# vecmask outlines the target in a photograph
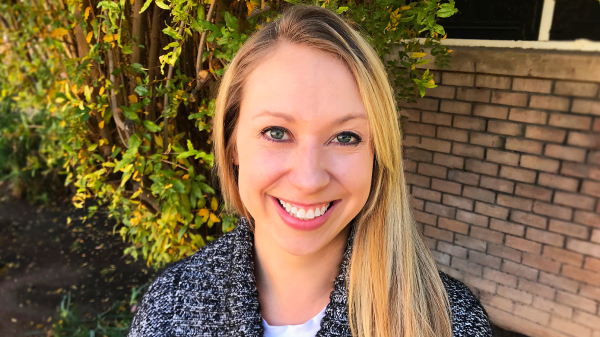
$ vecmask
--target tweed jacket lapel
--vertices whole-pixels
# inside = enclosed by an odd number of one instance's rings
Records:
[[[235,230],[207,247],[214,259],[221,260],[210,270],[192,270],[182,273],[181,279],[176,281],[177,289],[172,330],[175,336],[263,336],[262,319],[255,280],[253,254],[254,235],[247,220],[241,217]],[[334,282],[334,289],[330,295],[330,302],[327,306],[317,336],[351,336],[348,320],[348,302],[346,288],[346,276],[351,255],[353,231],[351,231],[341,264],[339,273]]]

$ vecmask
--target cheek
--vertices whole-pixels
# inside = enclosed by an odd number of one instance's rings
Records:
[[[374,156],[372,151],[362,151],[351,155],[337,155],[330,158],[331,172],[335,174],[336,180],[353,196],[352,201],[357,206],[362,208],[368,197],[371,187],[373,164]]]

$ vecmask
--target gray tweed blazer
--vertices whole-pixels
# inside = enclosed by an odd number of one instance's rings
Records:
[[[191,336],[254,336],[258,337],[263,335],[262,319],[253,269],[253,234],[246,219],[242,217],[235,229],[201,249],[191,257],[181,260],[166,270],[153,282],[144,296],[130,328],[129,337]],[[459,281],[441,272],[440,276],[447,291],[451,305],[454,337],[491,337],[492,333],[487,314],[481,304],[468,288]],[[334,282],[334,289],[331,294],[317,337],[334,336],[351,336],[348,318],[348,302],[345,283],[351,252],[353,235],[350,234],[339,273]]]

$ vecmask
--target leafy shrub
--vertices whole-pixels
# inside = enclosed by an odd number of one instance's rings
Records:
[[[135,257],[142,256],[149,264],[158,267],[191,254],[207,242],[232,229],[236,221],[235,216],[222,213],[219,191],[210,176],[213,163],[210,138],[215,92],[226,67],[247,37],[265,24],[278,17],[280,10],[301,1],[217,0],[190,1],[186,0],[15,0],[0,5],[4,40],[0,52],[0,81],[2,102],[12,102],[11,111],[33,111],[39,126],[39,145],[34,145],[36,153],[43,154],[45,170],[64,173],[65,184],[77,188],[72,200],[75,207],[85,207],[86,199],[95,198],[120,223],[119,232],[131,245],[125,252]],[[412,100],[436,85],[428,71],[422,72],[418,67],[428,63],[424,49],[428,48],[440,67],[448,64],[449,51],[439,43],[446,34],[436,20],[456,13],[453,0],[390,1],[315,0],[310,3],[336,11],[365,32],[384,61],[397,91],[397,100]],[[13,141],[27,135],[28,126],[5,134]],[[8,124],[15,125],[21,120],[13,117]],[[90,216],[99,209],[87,206]],[[29,167],[22,161],[15,161],[18,167]],[[25,148],[23,153],[32,153],[33,148]]]

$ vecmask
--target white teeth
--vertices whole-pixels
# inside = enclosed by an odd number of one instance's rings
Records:
[[[319,208],[318,207],[315,211],[314,216],[317,217],[321,215],[322,213],[321,214],[321,209]]]
[[[324,206],[321,208],[321,214],[324,214],[326,211],[328,207],[328,205]]]
[[[308,219],[313,219],[315,216],[314,211],[311,209],[309,209],[306,213],[306,214],[305,218]]]
[[[290,203],[279,200],[279,201],[282,206],[288,213],[297,218],[303,220],[309,220],[321,216],[326,213],[329,206],[329,204],[323,206],[319,208],[310,209],[306,210],[302,208],[299,208]]]
[[[285,203],[285,208],[288,213],[291,211],[291,207],[289,203],[287,203],[286,205]]]
[[[299,209],[301,210],[298,210],[297,214],[296,214],[298,218],[303,219],[304,219],[306,214],[304,209]]]
[[[296,215],[298,211],[296,207],[291,207],[291,211],[290,212],[294,215]]]

